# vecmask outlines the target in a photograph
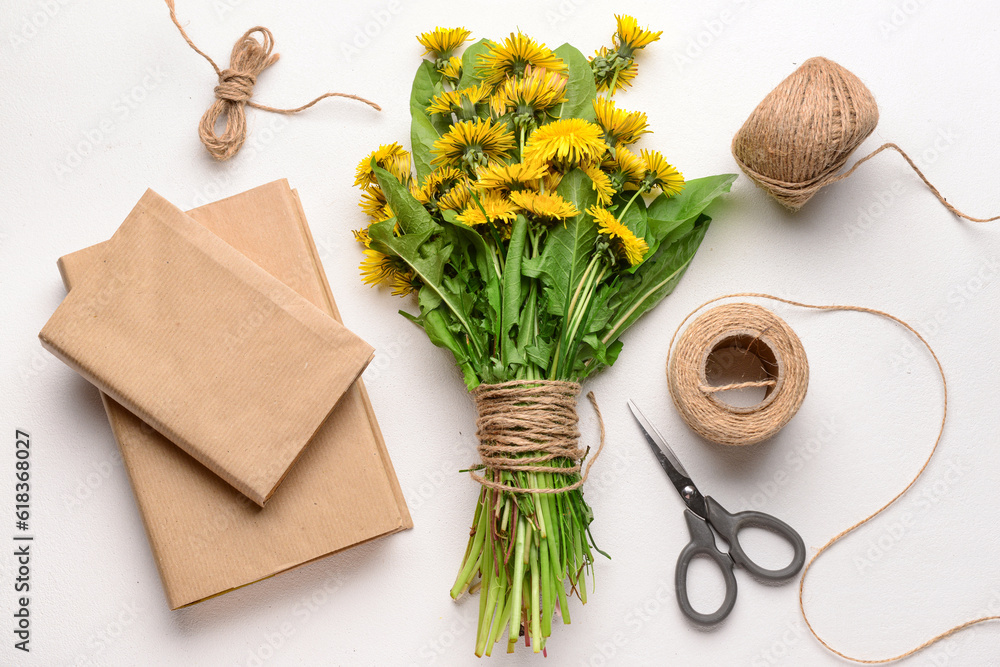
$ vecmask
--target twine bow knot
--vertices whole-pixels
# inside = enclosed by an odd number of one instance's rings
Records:
[[[229,68],[221,69],[212,58],[198,48],[188,36],[176,17],[173,0],[166,0],[172,20],[189,46],[208,61],[215,71],[219,81],[214,90],[216,99],[204,114],[199,124],[199,137],[211,155],[217,160],[224,161],[235,155],[245,142],[247,135],[246,106],[281,114],[293,114],[305,110],[326,97],[343,97],[363,102],[377,110],[382,110],[377,104],[356,95],[332,92],[323,94],[306,104],[299,107],[288,109],[271,107],[251,101],[259,74],[277,61],[280,55],[274,52],[274,37],[270,30],[262,26],[251,28],[236,42],[231,53]],[[221,135],[216,132],[216,123],[225,116],[225,129]]]

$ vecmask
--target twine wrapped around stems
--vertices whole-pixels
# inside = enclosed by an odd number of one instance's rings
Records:
[[[596,412],[600,428],[600,446],[585,468],[582,463],[589,451],[579,446],[578,417],[576,407],[580,386],[577,382],[540,380],[515,380],[497,384],[483,384],[472,391],[478,412],[477,425],[478,447],[482,468],[488,472],[497,471],[571,474],[580,474],[580,478],[571,484],[557,488],[520,488],[497,482],[473,470],[469,473],[477,482],[489,488],[517,493],[561,493],[581,487],[605,445],[605,428],[593,391],[586,394]],[[567,460],[571,465],[558,465],[559,460]]]

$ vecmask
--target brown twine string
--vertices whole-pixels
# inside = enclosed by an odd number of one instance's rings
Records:
[[[684,332],[674,350],[672,338],[670,347],[673,351],[668,362],[668,388],[680,414],[689,427],[704,438],[721,444],[742,446],[758,443],[773,436],[795,415],[805,396],[808,384],[808,366],[804,348],[795,333],[783,320],[767,309],[748,303],[732,303],[713,308],[699,316]],[[774,354],[776,365],[769,379],[714,386],[707,383],[706,366],[710,354],[725,345],[736,336],[750,337],[753,343],[766,346]],[[737,408],[715,397],[720,392],[750,387],[769,387],[764,400],[751,407]],[[749,353],[749,347],[740,344],[739,349]]]
[[[823,187],[847,178],[862,164],[886,149],[893,149],[902,156],[931,192],[952,214],[973,222],[991,222],[1000,217],[976,218],[963,213],[948,202],[905,152],[894,143],[886,143],[857,162],[845,173],[837,174],[860,144],[874,131],[879,119],[877,104],[871,92],[855,75],[838,64],[825,58],[817,57],[806,61],[767,95],[751,114],[732,140],[732,152],[741,169],[755,182],[782,204],[793,211],[798,210]]]
[[[515,380],[497,384],[483,384],[472,391],[478,412],[477,425],[478,448],[482,469],[491,472],[509,471],[514,472],[557,473],[567,475],[582,473],[579,480],[566,486],[542,489],[513,487],[490,479],[474,470],[470,471],[472,478],[490,489],[520,493],[559,493],[573,490],[582,486],[604,446],[606,433],[602,417],[593,392],[586,394],[596,412],[600,429],[600,446],[584,469],[582,463],[589,451],[579,447],[578,417],[576,407],[581,385],[575,382],[539,380]],[[540,465],[566,459],[571,465]]]
[[[276,108],[252,101],[253,90],[258,76],[267,68],[279,59],[279,54],[273,53],[274,38],[270,30],[262,26],[251,28],[234,45],[230,58],[230,67],[221,70],[213,59],[195,45],[179,22],[175,12],[174,0],[166,0],[171,19],[189,46],[206,60],[214,69],[219,81],[214,90],[216,99],[201,118],[198,129],[200,139],[208,151],[216,160],[223,161],[233,157],[240,149],[246,140],[247,128],[246,116],[244,106],[248,106],[265,111],[288,115],[298,113],[329,97],[341,97],[360,101],[379,111],[379,105],[357,95],[332,92],[326,93],[301,106],[294,108]],[[220,136],[215,129],[217,120],[225,118],[225,130]],[[259,33],[260,41],[254,35]]]
[[[989,621],[1000,620],[1000,615],[986,615],[969,620],[941,632],[913,648],[892,657],[877,659],[856,658],[836,649],[819,635],[808,618],[804,602],[804,589],[806,577],[816,560],[835,544],[852,532],[874,519],[901,498],[917,481],[929,465],[941,441],[947,415],[948,393],[944,370],[940,360],[927,340],[911,325],[899,318],[881,310],[849,305],[816,305],[799,302],[763,293],[736,293],[716,297],[700,305],[685,317],[671,339],[668,351],[672,348],[678,333],[686,321],[707,305],[728,298],[762,298],[800,307],[821,310],[854,311],[868,313],[888,319],[902,326],[917,338],[930,354],[935,363],[941,379],[943,393],[941,422],[932,447],[922,465],[908,484],[887,502],[864,518],[838,533],[818,549],[806,565],[801,575],[799,589],[799,601],[800,611],[808,629],[818,642],[828,650],[843,659],[862,664],[881,664],[895,661],[911,656],[932,645],[967,628]]]
[[[718,386],[702,384],[698,385],[698,389],[703,393],[709,394],[722,392],[731,390],[747,388],[766,387],[773,387],[777,385],[777,380],[763,380],[761,381],[749,381]]]

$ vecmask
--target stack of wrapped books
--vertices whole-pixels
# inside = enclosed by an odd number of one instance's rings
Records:
[[[342,325],[297,194],[282,179],[185,213],[149,190],[110,240],[62,257],[58,264],[68,295],[39,334],[44,346],[98,387],[133,488],[170,608],[187,606],[375,538],[413,526],[360,374],[372,357],[373,349]]]

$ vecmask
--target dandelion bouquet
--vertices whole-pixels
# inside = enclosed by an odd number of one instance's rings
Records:
[[[629,148],[649,131],[646,113],[618,108],[612,95],[631,84],[637,74],[636,54],[661,35],[642,28],[630,16],[619,16],[611,48],[603,47],[589,60],[568,43],[552,51],[520,32],[498,43],[483,39],[454,56],[470,37],[468,30],[440,28],[417,37],[429,56],[418,67],[410,99],[412,154],[395,143],[381,146],[358,165],[356,183],[363,191],[360,205],[372,220],[354,235],[365,246],[361,272],[366,283],[387,285],[398,296],[416,295],[417,314],[400,312],[423,329],[434,344],[451,351],[477,404],[481,463],[469,472],[482,484],[467,548],[451,596],[480,590],[476,655],[489,654],[506,629],[508,652],[522,635],[535,652],[544,651],[555,614],[570,623],[569,594],[585,601],[596,548],[589,529],[593,515],[582,494],[584,452],[578,445],[576,402],[581,380],[616,361],[624,331],[674,289],[702,241],[711,219],[703,212],[736,178],[730,174],[687,181],[657,150]]]

